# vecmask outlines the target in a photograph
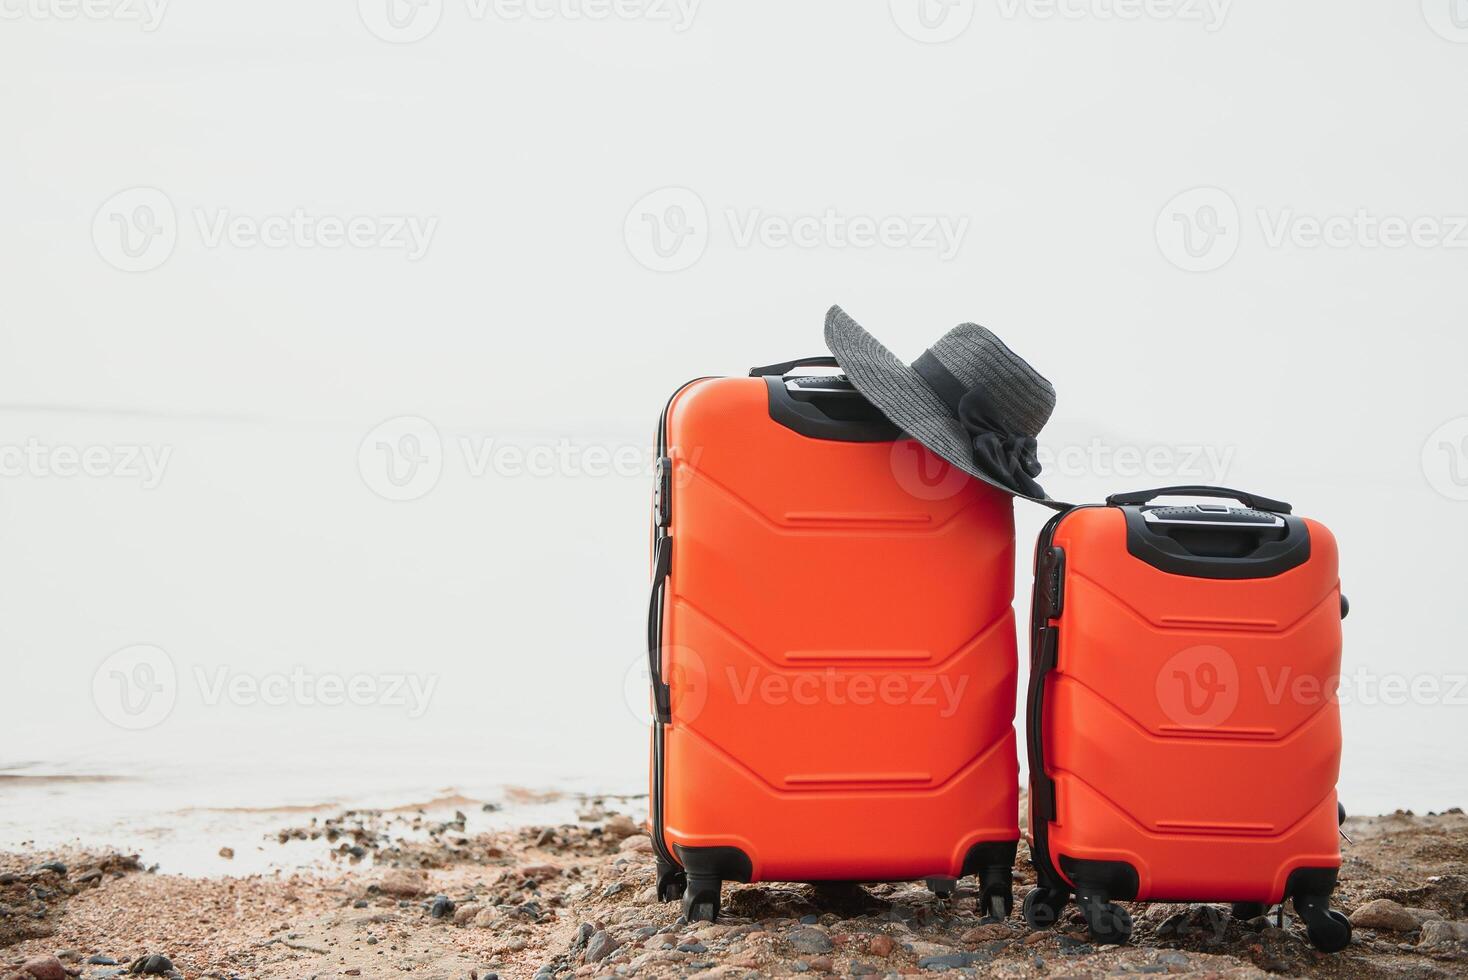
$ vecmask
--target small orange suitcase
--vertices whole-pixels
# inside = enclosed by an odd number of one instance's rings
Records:
[[[1125,942],[1131,919],[1115,900],[1231,901],[1237,917],[1252,918],[1291,898],[1314,946],[1328,952],[1346,947],[1350,922],[1327,906],[1340,866],[1336,788],[1341,750],[1340,715],[1334,695],[1340,672],[1344,602],[1340,592],[1335,538],[1319,522],[1294,516],[1288,504],[1223,488],[1177,487],[1110,497],[1106,506],[1080,506],[1052,517],[1037,543],[1028,708],[1031,848],[1039,885],[1024,901],[1024,915],[1033,927],[1053,923],[1073,894],[1098,942]],[[1242,504],[1152,505],[1159,496],[1230,498]]]
[[[898,431],[841,376],[786,374],[804,363],[836,364],[828,357],[752,369],[750,377],[699,379],[677,390],[658,424],[649,645],[654,710],[650,809],[662,900],[679,898],[690,921],[717,917],[722,882],[925,880],[942,895],[963,875],[980,876],[982,909],[1007,916],[1018,831],[1017,739],[1013,727],[1017,666],[1013,597],[1013,524],[1011,497],[955,470]]]

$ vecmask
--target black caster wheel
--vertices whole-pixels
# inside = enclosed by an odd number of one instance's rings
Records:
[[[1070,897],[1064,892],[1056,891],[1042,887],[1037,887],[1026,894],[1022,904],[1022,915],[1027,925],[1034,929],[1044,929],[1056,925]]]
[[[937,897],[945,900],[951,898],[957,886],[957,880],[949,877],[929,877],[923,880],[926,887]]]
[[[1234,902],[1231,907],[1231,912],[1233,919],[1241,921],[1247,921],[1267,914],[1270,908],[1266,903],[1258,902]]]
[[[659,861],[657,865],[657,880],[656,884],[659,901],[666,902],[676,901],[683,896],[686,886],[686,872],[681,868]]]
[[[1347,814],[1343,804],[1338,801],[1337,816],[1338,814],[1338,826],[1343,825],[1347,817]]]
[[[1099,945],[1116,945],[1125,944],[1131,936],[1133,924],[1130,914],[1126,909],[1117,904],[1105,901],[1099,896],[1084,896],[1077,895],[1077,902],[1088,927],[1092,941]]]
[[[1010,869],[1006,867],[985,870],[980,872],[980,893],[978,907],[984,923],[1003,921],[1010,916],[1014,905],[1012,877]]]
[[[717,877],[710,877],[688,874],[686,882],[686,887],[683,894],[682,907],[685,919],[690,923],[699,921],[714,922],[718,918],[720,903],[721,879]]]
[[[1352,934],[1351,924],[1343,913],[1328,908],[1323,901],[1316,904],[1306,904],[1297,898],[1295,906],[1306,926],[1307,936],[1311,944],[1318,950],[1325,953],[1339,952],[1349,945]]]

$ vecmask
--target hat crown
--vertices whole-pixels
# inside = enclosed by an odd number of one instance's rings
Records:
[[[967,389],[981,388],[1001,417],[1000,421],[1016,432],[1036,437],[1054,412],[1056,397],[1053,385],[988,329],[973,323],[963,323],[953,328],[929,348],[929,352]]]

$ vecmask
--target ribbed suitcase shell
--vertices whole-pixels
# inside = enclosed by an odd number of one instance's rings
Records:
[[[940,474],[948,466],[913,442],[843,442],[805,436],[772,420],[765,381],[752,377],[696,381],[676,394],[665,416],[671,478],[671,564],[662,613],[662,671],[671,688],[671,723],[655,727],[653,791],[659,850],[675,856],[685,848],[736,848],[749,859],[750,881],[893,880],[959,875],[972,845],[1017,840],[1017,757],[1013,720],[1017,666],[1013,597],[1013,524],[1010,498],[974,480],[960,480],[932,501],[905,490],[893,467],[899,453],[922,453],[920,464]]]
[[[1334,694],[1341,663],[1341,604],[1335,539],[1322,524],[1308,519],[1309,560],[1280,574],[1262,578],[1214,579],[1165,572],[1128,553],[1126,517],[1118,507],[1082,507],[1057,517],[1042,537],[1037,572],[1035,625],[1056,631],[1053,668],[1037,680],[1044,685],[1039,710],[1031,688],[1031,722],[1043,740],[1043,772],[1053,786],[1054,819],[1044,820],[1045,792],[1032,747],[1031,833],[1048,864],[1065,878],[1062,859],[1127,863],[1137,872],[1137,900],[1281,902],[1292,870],[1340,867],[1336,788],[1341,752],[1340,713]],[[1047,543],[1062,552],[1062,609],[1057,619],[1046,615]]]

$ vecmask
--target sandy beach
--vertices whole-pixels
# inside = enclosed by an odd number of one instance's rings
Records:
[[[1054,930],[1031,931],[1016,914],[1006,922],[982,924],[969,879],[945,902],[919,884],[726,886],[719,923],[686,924],[677,905],[655,901],[653,857],[638,801],[591,798],[577,801],[573,821],[477,832],[474,825],[499,806],[461,798],[418,809],[354,811],[282,823],[260,849],[309,847],[324,856],[317,868],[239,875],[182,876],[149,869],[140,857],[67,848],[0,854],[0,976],[7,980],[52,980],[140,975],[210,978],[410,977],[433,980],[568,976],[883,976],[951,972],[967,975],[1092,977],[1144,973],[1207,977],[1451,977],[1468,973],[1468,818],[1460,811],[1350,818],[1337,906],[1352,916],[1356,931],[1350,949],[1333,957],[1313,952],[1293,916],[1234,922],[1223,905],[1133,905],[1137,926],[1131,946],[1095,948],[1075,916]],[[1014,887],[1020,897],[1033,881],[1023,843]]]

